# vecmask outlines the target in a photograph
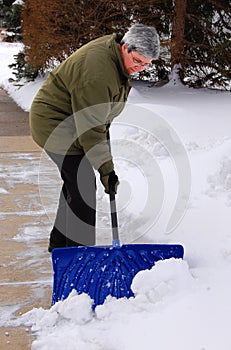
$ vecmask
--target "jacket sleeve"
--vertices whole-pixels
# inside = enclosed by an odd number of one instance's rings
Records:
[[[75,123],[78,141],[93,167],[99,171],[101,175],[108,175],[114,168],[112,157],[107,139],[107,128],[106,126],[109,115],[111,111],[111,101],[110,90],[106,83],[104,85],[101,80],[100,86],[96,80],[92,80],[89,82],[85,82],[83,86],[74,88],[71,94],[72,109],[74,114]]]

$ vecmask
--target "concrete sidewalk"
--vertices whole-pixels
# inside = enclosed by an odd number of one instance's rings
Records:
[[[0,89],[0,136],[22,136],[29,135],[28,113],[24,112],[21,108],[16,105],[4,90]]]
[[[50,256],[47,250],[47,245],[51,221],[48,217],[41,202],[38,178],[38,170],[41,165],[41,149],[34,143],[29,135],[28,113],[21,110],[4,91],[0,89],[0,202],[1,206],[0,213],[0,242],[1,246],[0,257],[0,349],[19,350],[30,349],[33,338],[30,330],[25,327],[13,327],[12,319],[35,307],[49,308],[51,299],[52,270]],[[49,182],[49,167],[43,169],[44,177]]]

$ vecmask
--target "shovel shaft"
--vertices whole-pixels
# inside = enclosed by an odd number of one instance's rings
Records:
[[[110,189],[110,194],[109,192],[110,198],[110,203],[111,215],[112,231],[113,241],[112,243],[113,247],[119,247],[120,245],[119,235],[118,231],[118,227],[117,214],[115,196],[115,192],[111,190]]]
[[[111,217],[112,229],[112,233],[113,239],[112,243],[113,247],[120,247],[120,243],[118,229],[117,213],[115,197],[115,189],[114,191],[111,187],[109,190],[110,202]],[[107,139],[110,152],[111,152],[110,135],[109,129],[108,128],[107,135]]]

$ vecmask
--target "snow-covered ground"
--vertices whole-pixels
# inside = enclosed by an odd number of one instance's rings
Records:
[[[185,250],[184,260],[172,259],[158,262],[150,271],[140,272],[133,281],[132,287],[135,294],[134,298],[117,300],[110,298],[92,312],[90,298],[85,295],[78,295],[74,292],[64,301],[57,303],[49,309],[34,309],[18,318],[10,318],[7,324],[16,326],[20,324],[31,326],[38,338],[32,344],[32,350],[85,350],[134,350],[138,349],[179,350],[231,350],[230,326],[231,304],[231,231],[230,227],[231,207],[231,101],[229,92],[201,89],[197,90],[184,87],[179,84],[169,84],[163,87],[151,87],[147,84],[136,82],[133,86],[126,109],[113,125],[112,136],[112,144],[115,163],[121,182],[117,197],[121,238],[122,242],[169,243],[181,243]],[[0,85],[7,90],[16,102],[26,110],[30,109],[30,104],[36,92],[42,83],[42,79],[24,85],[20,89],[7,81],[11,73],[7,66],[12,62],[12,55],[18,51],[21,45],[0,43]],[[99,244],[104,243],[110,244],[111,237],[110,224],[107,211],[108,199],[99,184],[98,197],[97,239]],[[43,183],[41,174],[40,192],[43,197]],[[7,195],[2,188],[1,195]],[[31,234],[25,230],[22,234]]]

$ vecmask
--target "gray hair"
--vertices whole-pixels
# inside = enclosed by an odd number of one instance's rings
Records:
[[[143,24],[135,23],[129,29],[125,34],[122,39],[121,44],[126,44],[128,52],[135,51],[136,51],[140,54],[148,58],[157,59],[159,55],[160,49],[160,45],[159,36],[155,28],[144,25]]]

